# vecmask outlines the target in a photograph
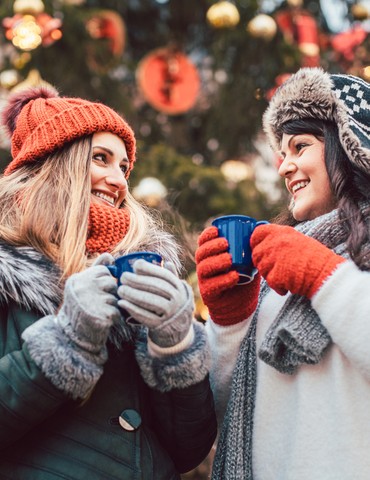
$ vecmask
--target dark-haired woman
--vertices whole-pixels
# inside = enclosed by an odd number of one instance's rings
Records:
[[[290,198],[288,214],[283,214],[273,223],[256,228],[251,238],[252,256],[259,273],[249,285],[237,286],[238,275],[230,269],[231,261],[226,240],[219,237],[215,227],[208,228],[201,234],[196,256],[200,290],[211,314],[207,327],[213,351],[213,370],[211,376],[219,416],[223,420],[213,470],[213,479],[298,480],[368,479],[370,470],[368,447],[370,443],[370,97],[370,85],[359,78],[347,75],[331,75],[319,69],[301,69],[278,89],[264,115],[263,126],[272,146],[280,155],[279,173],[284,179]]]

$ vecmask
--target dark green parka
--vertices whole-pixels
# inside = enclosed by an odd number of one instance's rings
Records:
[[[55,267],[42,256],[30,248],[15,248],[0,243],[0,479],[25,480],[123,480],[178,479],[180,472],[191,470],[206,457],[215,439],[216,427],[213,400],[208,381],[209,353],[202,324],[195,324],[195,343],[185,352],[163,359],[153,359],[147,354],[145,335],[140,332],[126,338],[118,348],[117,339],[108,345],[109,356],[102,375],[88,399],[77,402],[54,386],[33,361],[22,338],[22,331],[41,318],[54,313],[61,299]],[[62,348],[59,344],[51,348]]]

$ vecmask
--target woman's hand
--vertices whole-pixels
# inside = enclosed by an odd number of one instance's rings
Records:
[[[66,281],[62,306],[56,315],[49,315],[38,320],[23,331],[22,336],[30,356],[46,377],[53,385],[74,399],[83,399],[89,395],[103,373],[103,366],[108,357],[106,344],[112,325],[121,320],[121,313],[118,308],[116,295],[117,287],[116,280],[104,265],[108,260],[99,258],[94,266],[90,267],[83,271],[72,275]]]
[[[254,264],[271,288],[281,295],[285,295],[289,291],[294,294],[298,294],[310,298],[318,291],[324,282],[345,259],[338,255],[315,239],[308,237],[289,226],[269,224],[262,225],[255,229],[251,237],[252,257]]]
[[[61,326],[65,334],[80,348],[87,351],[99,353],[105,346],[106,342],[111,326],[120,319],[121,315],[117,306],[117,300],[116,295],[117,285],[116,280],[105,266],[101,264],[96,264],[81,272],[71,275],[66,282],[64,296],[63,304],[56,318],[57,323]]]
[[[134,319],[149,328],[148,336],[156,345],[166,348],[179,344],[189,332],[192,322],[194,306],[193,293],[191,287],[184,281],[178,278],[169,264],[164,268],[140,259],[133,264],[134,273],[124,272],[121,277],[121,285],[118,289],[119,300],[118,305],[129,313]]]
[[[258,274],[251,283],[243,285],[238,285],[239,275],[236,271],[230,269],[232,263],[231,256],[228,252],[229,245],[226,239],[218,236],[218,229],[213,226],[205,229],[200,236],[198,240],[199,247],[196,252],[196,266],[200,293],[213,321],[221,325],[230,325],[238,323],[249,317],[256,308],[258,301],[258,296],[260,288],[260,277]]]

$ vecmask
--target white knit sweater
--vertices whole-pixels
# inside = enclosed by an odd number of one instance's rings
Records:
[[[301,365],[294,375],[283,374],[257,359],[257,385],[253,440],[253,471],[255,480],[370,480],[370,272],[361,272],[353,262],[347,261],[339,266],[312,299],[312,305],[332,338],[333,342],[319,365]],[[241,342],[247,332],[251,318],[237,325],[222,327],[209,320],[206,325],[213,353],[213,363],[211,377],[219,419],[223,416],[229,393],[232,373]],[[257,327],[257,350],[261,343],[264,335],[286,299],[271,291],[262,302]]]

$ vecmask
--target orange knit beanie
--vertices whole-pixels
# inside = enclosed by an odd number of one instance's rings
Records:
[[[136,150],[136,144],[133,131],[123,118],[110,108],[100,103],[95,103],[79,98],[60,97],[57,91],[52,87],[37,87],[23,90],[10,95],[7,104],[2,112],[2,121],[11,137],[11,146],[12,160],[3,174],[7,175],[27,163],[42,158],[65,145],[69,142],[93,133],[105,131],[113,133],[121,137],[125,144],[130,165],[126,175],[126,179],[134,165]]]

